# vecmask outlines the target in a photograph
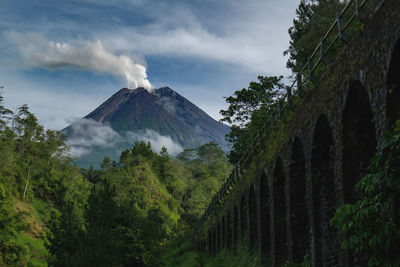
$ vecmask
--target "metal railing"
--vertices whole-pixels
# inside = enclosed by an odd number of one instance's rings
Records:
[[[296,79],[291,84],[282,98],[277,101],[283,105],[276,105],[263,125],[251,143],[241,157],[230,175],[212,199],[205,212],[197,224],[193,227],[192,234],[193,237],[200,232],[207,220],[215,209],[217,205],[223,203],[229,193],[241,178],[243,178],[243,170],[246,164],[250,161],[253,154],[259,147],[262,139],[266,137],[267,131],[273,124],[272,122],[286,109],[296,95],[298,95],[302,90],[303,85],[310,80],[318,66],[322,63],[328,63],[324,56],[331,50],[333,46],[338,40],[343,40],[346,44],[346,38],[344,34],[345,30],[348,29],[353,20],[358,17],[360,21],[362,21],[361,12],[362,8],[371,0],[350,0],[343,9],[343,10],[337,13],[336,19],[327,32],[321,39],[321,40],[309,58],[307,63],[297,75]],[[343,25],[343,19],[346,13],[355,2],[355,10],[352,14],[347,22]],[[334,32],[335,28],[337,29],[337,33],[329,45],[325,44]],[[297,88],[296,92],[292,94],[292,92],[296,84]]]

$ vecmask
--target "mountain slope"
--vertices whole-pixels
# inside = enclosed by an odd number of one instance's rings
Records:
[[[117,92],[92,112],[79,121],[74,123],[63,130],[68,138],[68,142],[72,149],[73,156],[77,157],[79,165],[86,166],[101,161],[105,155],[115,160],[120,151],[129,147],[136,141],[151,141],[153,147],[158,151],[162,146],[166,146],[171,154],[175,154],[184,148],[192,148],[211,141],[218,143],[225,151],[229,148],[223,136],[229,132],[229,127],[213,119],[191,102],[168,87],[163,87],[150,92],[143,88],[139,88],[132,90],[124,88]]]

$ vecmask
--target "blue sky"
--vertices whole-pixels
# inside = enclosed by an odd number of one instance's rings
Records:
[[[84,116],[129,82],[130,86],[151,83],[151,87],[169,86],[190,100],[216,119],[220,118],[218,111],[227,107],[223,97],[231,95],[235,90],[245,87],[259,75],[290,75],[285,66],[286,59],[282,54],[289,44],[287,29],[291,26],[299,0],[113,0],[15,0],[0,2],[0,84],[6,87],[2,91],[7,106],[13,109],[26,102],[46,128],[61,129],[76,119]]]

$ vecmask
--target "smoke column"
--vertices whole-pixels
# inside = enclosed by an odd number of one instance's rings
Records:
[[[147,74],[145,66],[137,62],[131,57],[127,55],[116,55],[106,50],[100,40],[93,42],[88,42],[84,43],[80,46],[67,43],[62,43],[47,41],[41,36],[36,34],[22,34],[15,32],[10,32],[7,36],[8,40],[14,43],[23,57],[25,63],[31,66],[40,67],[51,70],[66,68],[72,68],[85,70],[95,72],[106,73],[124,78],[128,88],[144,87],[149,90],[153,87],[147,78]]]

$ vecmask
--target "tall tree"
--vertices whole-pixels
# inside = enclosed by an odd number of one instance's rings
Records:
[[[282,81],[282,76],[278,77],[274,76],[268,77],[258,76],[258,82],[250,82],[248,88],[244,88],[235,92],[233,95],[225,98],[229,106],[227,110],[221,110],[220,113],[223,117],[220,121],[225,121],[231,124],[231,130],[226,139],[232,143],[232,149],[230,153],[230,159],[233,163],[237,162],[251,142],[254,137],[260,129],[265,121],[277,105],[285,87]]]
[[[320,40],[325,34],[335,19],[338,11],[342,10],[347,1],[335,0],[302,0],[296,10],[296,17],[293,21],[293,26],[289,28],[288,32],[290,37],[290,44],[287,50],[284,51],[283,55],[289,55],[289,58],[287,62],[287,67],[291,69],[293,73],[298,74],[307,63],[309,58]]]

